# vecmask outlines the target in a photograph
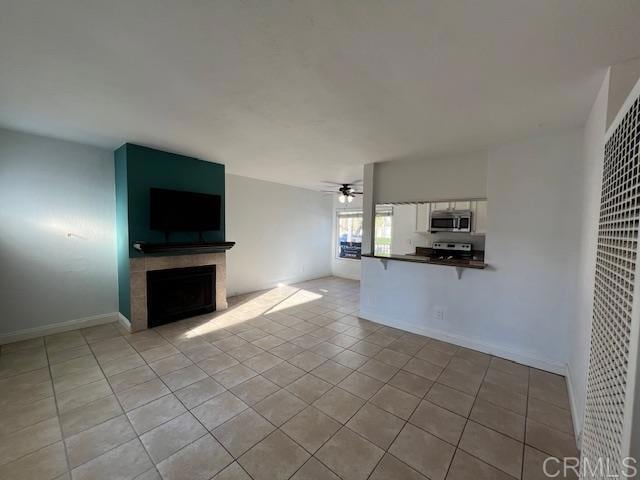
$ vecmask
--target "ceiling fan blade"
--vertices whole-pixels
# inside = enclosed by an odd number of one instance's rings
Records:
[[[350,194],[357,195],[363,195],[363,192],[357,192],[353,191],[349,193],[352,193]]]
[[[344,184],[342,183],[331,181],[323,180],[319,182],[321,183],[330,184],[334,185],[341,186]]]

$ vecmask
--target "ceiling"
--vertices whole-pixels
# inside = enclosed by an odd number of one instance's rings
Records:
[[[113,149],[125,142],[140,143],[223,163],[229,173],[316,188],[321,180],[348,181],[362,177],[362,164],[377,161],[424,157],[479,148],[539,131],[581,125],[585,120],[607,66],[640,55],[640,2],[636,0],[393,0],[0,0],[0,126],[68,139]]]

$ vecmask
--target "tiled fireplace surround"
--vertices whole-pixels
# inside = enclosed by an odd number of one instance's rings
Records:
[[[130,268],[130,293],[131,315],[130,321],[131,325],[131,332],[141,331],[148,328],[147,317],[147,272],[168,269],[215,265],[216,269],[215,282],[216,310],[223,310],[227,308],[226,279],[226,253],[206,253],[204,254],[174,255],[168,256],[153,256],[130,258],[129,262]]]

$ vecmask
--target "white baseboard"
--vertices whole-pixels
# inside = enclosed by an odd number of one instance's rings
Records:
[[[101,314],[42,326],[24,329],[12,332],[0,334],[0,345],[16,342],[77,329],[115,322],[118,320],[118,311],[113,313]]]
[[[433,338],[453,344],[510,360],[531,367],[565,376],[567,372],[567,368],[566,364],[547,361],[529,352],[522,352],[514,351],[506,346],[491,344],[478,341],[474,339],[450,333],[444,331],[411,324],[401,321],[384,317],[378,314],[361,310],[358,317],[388,326]]]
[[[319,273],[308,275],[301,275],[289,277],[277,280],[276,281],[262,282],[256,285],[249,287],[241,288],[237,290],[227,288],[227,295],[228,298],[240,295],[254,293],[275,288],[282,284],[287,285],[296,284],[332,276],[331,272]],[[227,286],[228,288],[228,280],[227,282]]]
[[[119,311],[117,315],[119,324],[124,328],[130,333],[131,333],[131,325],[130,320],[121,313]]]
[[[581,450],[581,444],[582,422],[578,419],[582,419],[578,415],[577,407],[575,401],[575,392],[573,388],[572,374],[569,366],[567,364],[567,371],[566,380],[569,399],[570,406],[573,425],[574,433],[578,450]]]

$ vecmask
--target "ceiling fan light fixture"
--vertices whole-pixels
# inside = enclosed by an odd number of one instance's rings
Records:
[[[343,194],[341,194],[338,198],[339,202],[343,204],[344,204],[347,199],[347,197]]]
[[[355,196],[350,195],[348,196],[347,197],[347,202],[350,203],[353,201],[354,197]]]

